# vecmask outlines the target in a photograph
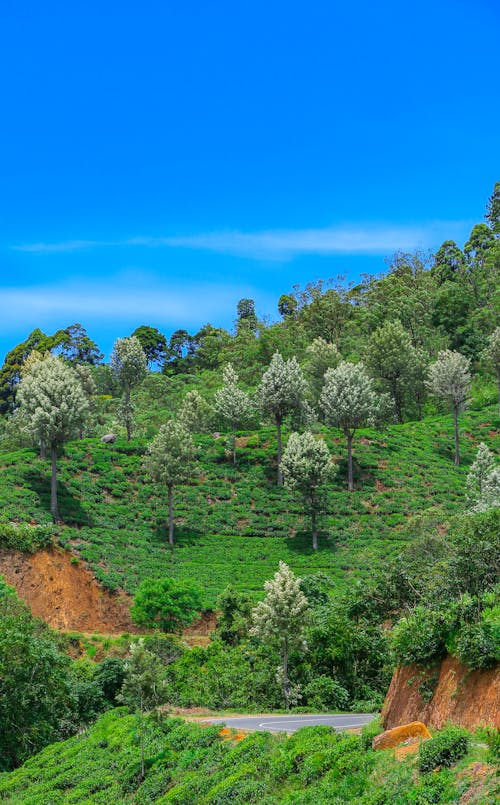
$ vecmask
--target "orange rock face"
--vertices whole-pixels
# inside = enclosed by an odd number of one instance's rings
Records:
[[[469,729],[484,725],[500,728],[500,667],[479,671],[471,671],[461,664],[451,655],[431,670],[412,665],[396,669],[382,711],[383,724],[387,729],[399,726],[418,719],[431,727],[440,729],[449,721]]]
[[[419,744],[420,740],[428,740],[431,736],[425,724],[419,721],[415,721],[410,723],[387,730],[374,738],[372,745],[374,749],[378,750],[394,748],[404,743],[408,743],[408,745]]]

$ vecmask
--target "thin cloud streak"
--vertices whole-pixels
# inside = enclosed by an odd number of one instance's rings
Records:
[[[388,225],[357,227],[333,227],[318,229],[286,230],[274,230],[252,233],[237,231],[217,232],[187,236],[153,237],[136,237],[115,241],[75,240],[56,243],[42,243],[27,244],[13,247],[16,251],[43,254],[71,252],[100,247],[105,248],[141,247],[148,248],[184,248],[208,251],[260,260],[286,261],[302,255],[367,254],[388,254],[398,250],[410,250],[418,247],[427,248],[453,236],[458,239],[466,234],[470,225],[469,221],[434,221],[416,226]]]
[[[72,283],[64,286],[46,285],[11,288],[5,288],[0,291],[0,301],[2,308],[0,331],[9,332],[12,327],[21,325],[29,327],[39,326],[54,320],[75,321],[127,322],[141,320],[163,322],[167,327],[175,326],[180,322],[190,325],[196,325],[211,318],[221,317],[240,297],[253,292],[251,288],[224,285],[190,284],[183,288],[163,285],[152,277],[147,287],[125,282],[119,277],[114,280]]]

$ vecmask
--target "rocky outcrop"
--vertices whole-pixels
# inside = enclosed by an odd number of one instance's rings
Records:
[[[500,729],[500,665],[495,668],[481,671],[472,671],[460,664],[456,658],[448,656],[440,664],[428,669],[413,665],[396,668],[382,711],[384,727],[388,729],[406,724],[413,721],[422,721],[428,726],[440,729],[449,721],[469,729],[473,729],[481,725],[489,725]]]

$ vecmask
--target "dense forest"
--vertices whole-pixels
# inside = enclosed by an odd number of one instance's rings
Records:
[[[485,221],[474,226],[463,249],[449,239],[434,253],[396,253],[383,273],[351,284],[341,278],[295,287],[277,300],[277,321],[259,320],[253,299],[240,299],[232,332],[207,322],[196,334],[180,328],[168,337],[147,323],[117,338],[109,362],[79,322],[51,335],[37,329],[6,355],[0,374],[0,552],[6,557],[62,550],[70,552],[72,564],[89,568],[102,589],[130,601],[130,634],[87,635],[55,630],[34,615],[10,583],[0,580],[0,798],[13,803],[106,802],[281,802],[378,803],[493,802],[499,731],[485,727],[474,736],[451,724],[398,765],[392,756],[371,750],[371,740],[383,728],[377,719],[360,735],[336,734],[324,726],[305,729],[288,739],[262,734],[223,742],[218,728],[193,726],[167,714],[175,709],[204,708],[216,711],[379,712],[396,666],[434,667],[449,655],[472,672],[499,668],[500,644],[500,181],[487,202]],[[201,616],[211,623],[210,639],[194,647],[184,637]],[[486,770],[479,788],[466,769],[480,761]],[[431,702],[435,689],[426,676],[420,694]]]

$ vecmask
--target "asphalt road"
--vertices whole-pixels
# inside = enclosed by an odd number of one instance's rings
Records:
[[[321,714],[317,715],[311,714],[294,714],[290,715],[270,715],[209,718],[203,718],[202,721],[215,724],[223,724],[230,728],[245,731],[255,731],[259,730],[271,732],[285,732],[292,733],[303,727],[308,726],[324,725],[332,727],[338,731],[346,729],[360,728],[374,718],[374,714]]]

